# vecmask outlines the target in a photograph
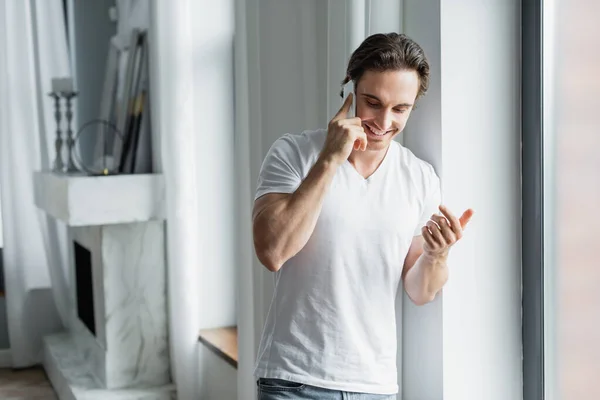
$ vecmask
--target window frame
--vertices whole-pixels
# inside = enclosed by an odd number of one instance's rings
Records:
[[[523,383],[523,400],[544,400],[546,396],[545,388],[544,297],[544,179],[544,143],[543,102],[544,96],[543,73],[543,0],[522,1],[522,142],[522,299]]]

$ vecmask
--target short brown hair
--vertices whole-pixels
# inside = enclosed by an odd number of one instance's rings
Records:
[[[369,70],[382,72],[392,70],[413,70],[417,72],[420,84],[417,99],[426,94],[429,84],[429,78],[430,70],[428,61],[424,51],[416,42],[404,34],[392,33],[383,34],[379,33],[367,37],[356,50],[352,54],[348,63],[345,79],[342,82],[342,86],[352,80],[357,85],[360,79],[365,72]]]

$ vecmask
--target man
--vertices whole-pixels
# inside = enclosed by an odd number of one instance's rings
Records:
[[[350,58],[344,83],[353,80],[355,87],[326,129],[294,135],[286,134],[272,145],[261,167],[253,214],[254,245],[259,260],[271,271],[276,272],[276,285],[259,350],[255,373],[258,378],[259,400],[295,399],[395,399],[397,391],[395,298],[401,281],[410,299],[419,305],[432,301],[448,279],[447,258],[450,247],[462,237],[463,230],[473,213],[469,208],[459,219],[440,203],[440,183],[432,167],[392,139],[403,130],[415,103],[428,90],[429,66],[422,48],[407,36],[392,33],[371,35],[355,51]],[[347,118],[354,95],[356,118]]]

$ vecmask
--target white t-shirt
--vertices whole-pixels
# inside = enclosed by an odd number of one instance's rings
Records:
[[[395,300],[400,284],[404,260],[414,235],[420,235],[420,229],[438,209],[440,202],[440,182],[431,165],[417,158],[412,152],[393,141],[378,169],[366,180],[347,161],[339,167],[328,190],[314,231],[304,248],[295,256],[288,260],[276,274],[275,290],[261,340],[255,371],[257,377],[284,379],[335,390],[381,394],[393,394],[398,392],[396,364],[397,342],[395,312]],[[269,193],[294,193],[316,161],[325,141],[327,130],[306,131],[298,135],[286,134],[272,145],[262,165],[255,199]]]

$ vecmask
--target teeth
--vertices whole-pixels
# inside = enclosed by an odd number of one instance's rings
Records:
[[[382,136],[386,134],[388,132],[384,131],[377,131],[372,128],[372,127],[367,125],[367,126],[372,133],[378,136]]]

